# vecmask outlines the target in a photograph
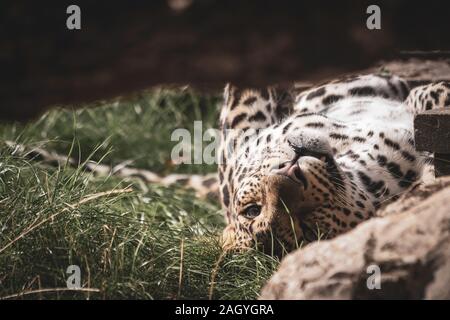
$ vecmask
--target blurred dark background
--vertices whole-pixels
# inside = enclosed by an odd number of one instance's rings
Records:
[[[115,1],[20,1],[2,0],[0,6],[0,118],[22,120],[34,117],[49,105],[88,102],[96,99],[107,98],[162,84],[189,84],[204,90],[218,90],[228,81],[241,85],[259,86],[276,83],[282,84],[294,81],[314,81],[366,68],[381,60],[406,59],[415,56],[436,59],[450,58],[450,26],[448,1],[317,1],[207,0]],[[81,7],[81,30],[70,31],[66,28],[67,8],[71,3]],[[381,30],[370,30],[366,28],[367,6],[377,4],[381,9]]]

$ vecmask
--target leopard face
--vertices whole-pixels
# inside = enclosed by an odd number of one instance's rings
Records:
[[[261,248],[266,252],[280,256],[306,243],[347,231],[353,221],[342,212],[342,217],[330,212],[331,208],[344,208],[352,199],[345,186],[351,184],[335,160],[329,145],[319,139],[301,139],[302,134],[282,134],[282,128],[270,128],[247,146],[250,152],[246,153],[238,153],[233,182],[233,193],[230,197],[230,209],[231,222],[224,232],[225,246],[237,249],[253,247]],[[272,143],[267,143],[267,132],[274,138]],[[367,203],[367,208],[372,208],[371,204]],[[367,198],[360,201],[368,202]]]

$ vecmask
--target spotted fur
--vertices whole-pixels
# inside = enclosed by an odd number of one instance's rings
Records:
[[[257,246],[269,252],[280,255],[319,238],[330,238],[352,229],[363,221],[375,215],[378,208],[394,200],[413,185],[421,181],[425,161],[429,156],[414,149],[413,118],[418,112],[450,106],[450,84],[446,82],[433,83],[410,90],[406,81],[394,76],[363,75],[334,81],[296,94],[273,87],[262,89],[240,89],[228,84],[224,91],[224,102],[220,117],[222,136],[219,154],[218,182],[216,175],[171,175],[163,177],[150,171],[119,165],[113,168],[93,162],[80,163],[74,159],[61,156],[38,147],[30,149],[12,142],[5,142],[16,152],[57,165],[83,166],[87,170],[100,175],[114,174],[123,177],[138,177],[146,182],[166,185],[179,184],[195,189],[200,197],[219,194],[227,223],[223,236],[223,246],[227,249],[239,249]]]
[[[267,88],[263,90],[247,89],[243,90],[227,84],[224,93],[224,103],[220,119],[222,130],[221,158],[222,162],[219,166],[220,190],[221,198],[228,224],[224,232],[224,248],[248,248],[256,245],[267,251],[278,254],[291,251],[302,244],[321,238],[330,238],[349,230],[361,222],[375,215],[378,208],[396,198],[421,179],[426,155],[417,152],[414,147],[413,130],[413,117],[417,112],[449,105],[449,87],[447,83],[432,84],[410,90],[406,81],[394,76],[363,75],[329,83],[292,96],[275,88]]]

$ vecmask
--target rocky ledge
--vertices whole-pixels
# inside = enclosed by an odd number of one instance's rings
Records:
[[[282,262],[279,269],[271,278],[263,289],[260,298],[265,299],[450,299],[450,177],[438,179],[431,184],[418,187],[383,209],[379,217],[366,221],[350,232],[331,240],[314,243],[287,256]]]

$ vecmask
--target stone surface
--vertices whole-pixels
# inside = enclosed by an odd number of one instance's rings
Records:
[[[449,107],[444,109],[430,110],[416,115],[414,122],[415,136],[415,145],[417,150],[441,153],[446,154],[450,154],[450,111]]]
[[[416,57],[408,58],[408,55],[404,55],[405,59],[401,59],[390,61],[382,61],[375,66],[367,70],[366,73],[376,72],[380,70],[385,70],[391,73],[407,79],[411,87],[426,84],[430,82],[448,81],[450,74],[450,59],[441,57],[441,58],[425,55],[420,56],[418,52]]]
[[[289,255],[283,260],[279,269],[262,290],[260,299],[450,299],[450,178],[437,179],[435,184],[417,188],[384,209],[383,217],[374,218],[360,225],[349,233],[331,240],[314,243]],[[373,273],[366,270],[371,265],[378,265],[381,271],[381,289],[367,289],[367,281]]]
[[[446,108],[444,109],[432,110],[426,111],[417,115],[414,120],[414,124],[415,146],[418,151],[426,151],[434,153],[434,164],[436,177],[450,175],[450,108]]]
[[[377,211],[377,215],[381,217],[394,214],[399,213],[405,212],[417,206],[426,199],[435,193],[450,186],[450,177],[442,177],[444,178],[430,180],[427,185],[419,185],[414,188],[411,192],[403,194],[398,200],[390,204],[378,212]]]

